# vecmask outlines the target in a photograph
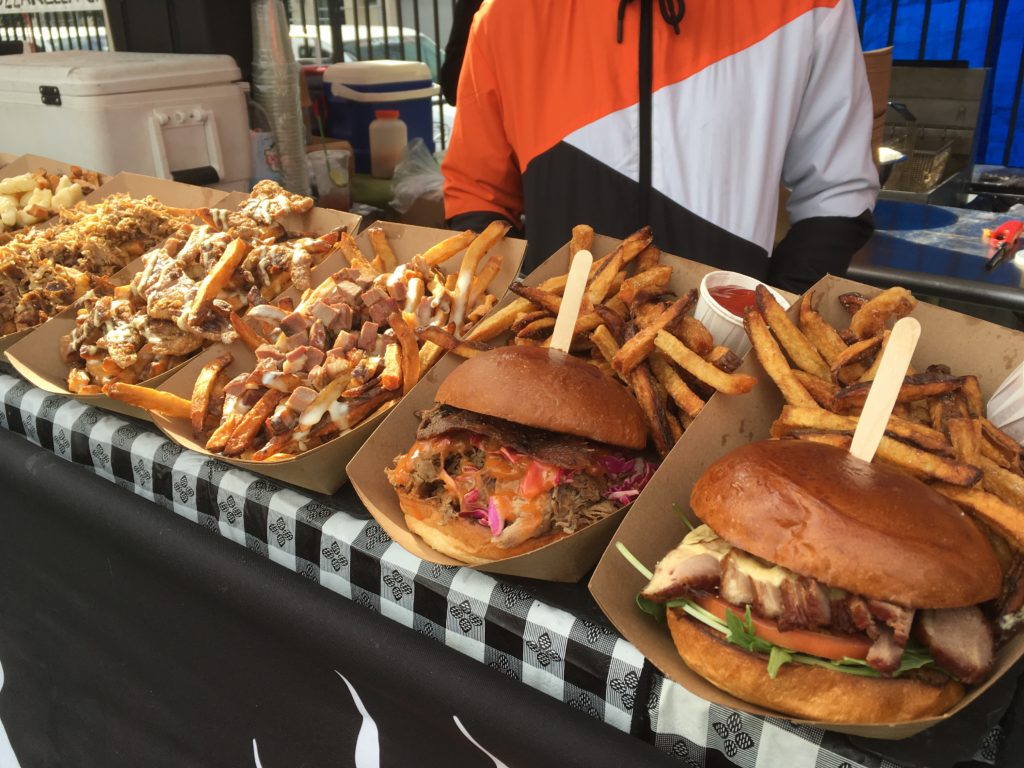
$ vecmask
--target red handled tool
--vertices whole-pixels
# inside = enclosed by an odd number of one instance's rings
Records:
[[[990,231],[986,230],[986,236],[989,243],[995,249],[985,266],[986,270],[991,271],[1003,261],[1014,256],[1018,248],[1018,244],[1024,229],[1024,222],[1017,220],[1005,222],[994,230]]]

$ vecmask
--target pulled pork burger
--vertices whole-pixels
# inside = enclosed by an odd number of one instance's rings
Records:
[[[525,346],[498,347],[465,360],[440,384],[434,408],[422,414],[415,444],[386,472],[398,495],[408,528],[437,551],[472,565],[523,554],[565,537],[606,516],[633,500],[653,473],[655,465],[639,454],[647,442],[647,429],[641,409],[629,391],[588,362],[554,350]]]
[[[980,605],[999,596],[1002,572],[987,536],[956,505],[920,481],[888,466],[865,462],[836,447],[808,441],[756,441],[726,455],[704,472],[691,491],[691,507],[702,523],[658,563],[641,598],[667,607],[666,617],[676,648],[689,667],[718,687],[742,699],[800,718],[839,723],[890,723],[940,715],[964,696],[964,686],[984,680],[994,660],[994,628]]]

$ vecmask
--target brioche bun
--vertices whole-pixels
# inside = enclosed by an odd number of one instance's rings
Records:
[[[709,467],[692,488],[691,506],[696,515],[733,546],[829,586],[911,608],[948,608],[975,605],[998,596],[1003,578],[993,548],[981,530],[956,504],[915,478],[887,465],[865,462],[834,446],[798,440],[772,440],[751,443],[727,454]]]
[[[626,389],[594,365],[556,350],[521,345],[495,348],[465,360],[442,382],[435,397],[436,402],[527,426],[581,437],[601,443],[638,450],[643,449],[647,441],[647,429],[643,414],[636,400]]]

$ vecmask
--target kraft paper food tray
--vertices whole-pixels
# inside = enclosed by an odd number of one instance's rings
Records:
[[[353,486],[373,516],[392,538],[409,551],[425,560],[447,565],[466,565],[427,546],[421,538],[408,530],[394,490],[384,475],[384,468],[392,465],[394,458],[412,446],[419,421],[415,414],[432,406],[437,389],[446,376],[462,362],[460,357],[448,353],[388,416],[378,430],[349,464],[348,471]],[[575,534],[527,553],[473,567],[489,572],[567,582],[579,581],[597,560],[625,512],[625,508]],[[664,253],[661,261],[674,267],[669,289],[681,295],[698,286],[702,277],[715,268]],[[549,278],[567,273],[568,244],[536,268],[523,282],[535,286]],[[595,236],[592,251],[596,259],[612,251],[621,241],[606,236]],[[497,307],[502,308],[518,297],[510,292]]]
[[[228,194],[223,191],[190,185],[172,181],[128,173],[121,173],[105,181],[101,186],[85,197],[86,203],[95,203],[113,194],[125,193],[137,199],[151,194],[168,206],[190,208],[212,205]],[[35,328],[0,336],[0,353],[2,353],[34,330]],[[45,229],[57,222],[57,217],[53,217],[37,225],[35,229]],[[19,161],[30,158],[33,162],[46,159],[33,156],[22,156]],[[38,164],[30,167],[38,168]]]
[[[743,701],[720,690],[690,670],[678,656],[666,625],[639,610],[634,599],[647,582],[616,550],[613,541],[620,541],[651,570],[657,561],[682,539],[688,530],[672,504],[696,521],[689,507],[690,488],[708,466],[729,451],[751,441],[768,438],[770,425],[778,416],[784,402],[775,385],[761,367],[754,354],[749,354],[739,370],[759,378],[754,391],[740,398],[718,397],[709,402],[696,422],[688,428],[663,467],[636,500],[594,572],[588,587],[599,605],[620,632],[671,679],[706,700],[749,713],[775,717],[787,717]],[[1024,359],[1024,334],[926,303],[920,302],[912,314],[921,322],[923,331],[912,364],[922,370],[929,364],[946,363],[955,374],[976,374],[986,400],[1007,374]],[[998,654],[995,668],[987,683],[971,690],[965,698],[946,715],[899,724],[836,724],[799,720],[795,722],[870,738],[885,739],[906,738],[935,725],[963,710],[1024,655],[1024,633],[1018,633]],[[850,317],[838,304],[837,295],[854,290],[873,297],[881,290],[829,275],[813,287],[820,312],[833,324],[845,329]],[[796,321],[799,305],[795,302],[788,314]]]
[[[67,390],[68,367],[59,355],[59,340],[74,328],[77,310],[74,305],[35,328],[21,333],[20,338],[6,350],[8,360],[22,376],[35,385],[47,391],[72,397],[90,405],[149,421],[153,419],[150,413],[104,395],[78,395]],[[94,201],[118,192],[125,192],[137,198],[150,193],[168,206],[194,208],[215,204],[225,197],[225,192],[134,174],[121,174],[97,191]],[[328,209],[314,209],[292,220],[294,225],[304,230],[326,232],[340,226],[358,227],[359,216]],[[143,267],[141,258],[135,260],[110,278],[112,284],[126,284]],[[141,384],[155,386],[185,365],[186,361]],[[331,272],[320,272],[325,276]]]
[[[41,168],[50,173],[63,175],[69,173],[71,166],[77,164],[31,154],[26,154],[20,156],[0,153],[0,169],[2,173],[0,180],[39,170]],[[110,178],[103,174],[99,174],[100,186]],[[91,170],[87,168],[82,169],[86,172]]]
[[[0,152],[0,170],[2,170],[8,165],[15,160],[18,156],[11,153]]]
[[[379,411],[351,429],[323,444],[291,458],[277,461],[252,461],[208,453],[201,442],[194,440],[190,423],[154,414],[153,421],[174,442],[204,455],[215,457],[233,465],[311,490],[329,494],[334,493],[347,480],[346,464],[383,419],[384,412]],[[389,222],[377,222],[385,230],[398,262],[405,263],[431,246],[455,234],[449,230],[430,229]],[[503,254],[502,268],[488,289],[500,297],[517,274],[525,248],[525,241],[506,237],[489,252]],[[203,366],[226,349],[223,345],[214,345],[189,362],[161,384],[160,389],[190,398],[195,379]],[[256,357],[243,343],[235,342],[227,348],[235,358],[227,370],[230,377],[252,369]],[[334,253],[314,270],[313,286],[348,264],[339,253]],[[465,250],[440,265],[448,273],[457,272]],[[372,258],[373,251],[366,234],[361,234],[356,239],[362,251]],[[281,295],[298,297],[294,287]]]

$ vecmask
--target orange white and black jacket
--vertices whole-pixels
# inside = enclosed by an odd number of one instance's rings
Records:
[[[567,242],[572,225],[589,222],[600,233],[621,237],[649,223],[662,250],[766,279],[789,289],[803,289],[827,271],[843,273],[853,252],[870,236],[879,177],[870,157],[871,102],[853,10],[849,0],[628,0],[486,0],[474,18],[458,89],[458,106],[449,151],[443,164],[446,215],[453,227],[479,228],[497,216],[525,226],[531,268]],[[781,182],[792,191],[787,208],[794,226],[772,255]]]

